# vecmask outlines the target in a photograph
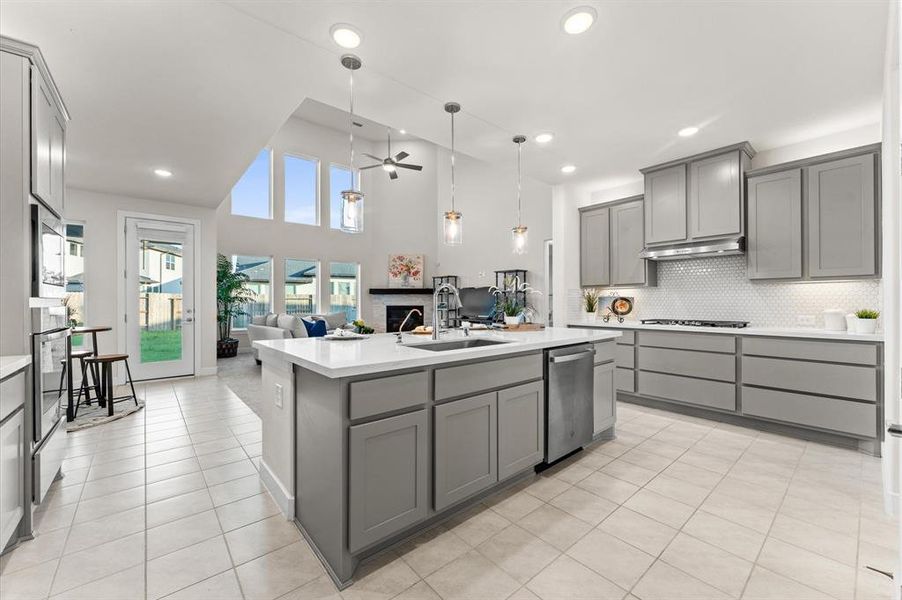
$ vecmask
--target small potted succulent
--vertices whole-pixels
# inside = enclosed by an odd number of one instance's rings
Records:
[[[505,325],[515,325],[519,324],[521,320],[521,316],[523,312],[523,308],[518,300],[512,296],[508,296],[501,300],[500,305],[500,309],[503,313],[504,321]]]
[[[856,325],[857,333],[872,334],[876,332],[877,326],[877,320],[881,314],[877,311],[872,309],[859,309],[855,314],[857,321]]]
[[[599,293],[597,290],[589,288],[583,290],[582,295],[583,307],[587,315],[590,316],[595,317],[599,302]]]
[[[519,276],[504,278],[503,287],[490,286],[489,290],[496,298],[495,315],[502,315],[504,323],[509,326],[532,322],[538,315],[538,311],[528,298],[533,295],[542,293],[533,289],[528,283],[520,281]]]

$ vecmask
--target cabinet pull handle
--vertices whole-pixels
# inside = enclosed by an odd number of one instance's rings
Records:
[[[564,363],[573,361],[580,360],[585,357],[590,356],[595,354],[594,350],[587,351],[558,357],[551,357],[549,362],[556,363]]]

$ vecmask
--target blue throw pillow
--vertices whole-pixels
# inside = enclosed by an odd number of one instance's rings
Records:
[[[324,337],[327,333],[327,325],[324,320],[320,320],[311,322],[305,319],[301,319],[307,331],[308,337]]]

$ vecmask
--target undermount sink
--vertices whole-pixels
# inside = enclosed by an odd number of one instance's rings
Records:
[[[426,343],[404,344],[407,347],[431,351],[444,351],[469,348],[483,347],[509,343],[508,341],[487,339],[483,338],[476,338],[474,339],[461,339],[446,341],[439,341]]]

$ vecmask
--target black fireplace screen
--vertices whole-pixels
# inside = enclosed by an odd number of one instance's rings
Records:
[[[423,313],[423,305],[395,305],[391,306],[386,306],[386,332],[398,332],[401,324],[405,317],[411,310],[416,309]],[[404,328],[405,331],[409,331],[418,326],[423,325],[423,318],[420,314],[414,313],[407,321]]]

